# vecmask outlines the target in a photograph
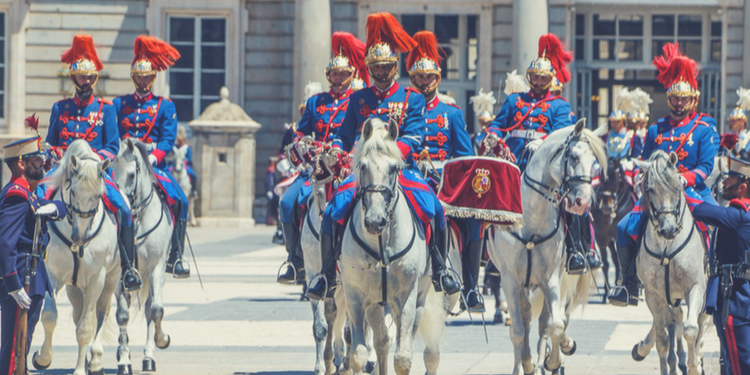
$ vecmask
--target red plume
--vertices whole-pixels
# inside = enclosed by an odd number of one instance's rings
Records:
[[[659,72],[656,78],[667,89],[677,81],[681,79],[687,82],[694,88],[698,88],[697,79],[698,69],[695,61],[683,55],[679,50],[678,43],[668,43],[663,48],[664,54],[653,59],[653,64]]]
[[[367,37],[366,48],[368,49],[374,45],[380,43],[385,43],[389,45],[394,53],[405,53],[411,51],[417,44],[402,27],[396,18],[392,14],[385,12],[370,14],[367,19],[366,28]]]
[[[443,50],[438,44],[435,35],[429,31],[420,31],[415,34],[413,38],[417,43],[416,48],[411,51],[406,60],[406,65],[409,70],[416,61],[422,58],[428,58],[436,62],[440,67],[442,60],[442,55],[438,52]]]
[[[180,53],[173,47],[169,44],[155,37],[141,35],[136,38],[134,45],[134,58],[131,65],[140,59],[145,59],[150,61],[154,70],[158,71],[162,71],[174,65],[176,61],[181,57]]]
[[[369,86],[370,81],[365,62],[365,44],[360,40],[356,38],[353,34],[346,32],[334,32],[331,42],[334,57],[340,53],[347,57],[351,66],[356,68],[356,77],[363,80],[365,82],[365,86]]]
[[[739,141],[739,135],[733,132],[728,132],[721,135],[721,137],[720,146],[723,147],[728,150],[732,150],[736,145]]]
[[[86,58],[94,62],[97,70],[103,70],[103,65],[98,56],[94,47],[93,38],[89,35],[82,34],[80,35],[76,35],[73,40],[72,47],[61,56],[61,60],[63,63],[72,64],[82,58]]]
[[[33,130],[38,132],[39,124],[39,120],[35,112],[34,114],[28,117],[24,120],[25,125]]]
[[[540,37],[539,42],[538,57],[542,57],[544,55],[551,63],[556,72],[556,76],[560,82],[564,84],[570,81],[571,74],[566,66],[572,62],[574,55],[572,51],[566,51],[565,47],[556,35],[550,33]]]

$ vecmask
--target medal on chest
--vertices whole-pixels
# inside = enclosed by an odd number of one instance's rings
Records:
[[[389,115],[388,114],[389,121],[393,120],[397,122],[398,123],[402,116],[403,111],[405,110],[404,103],[400,102],[390,102],[388,103]]]
[[[87,119],[87,122],[91,125],[101,126],[103,123],[102,115],[96,112],[90,112]]]

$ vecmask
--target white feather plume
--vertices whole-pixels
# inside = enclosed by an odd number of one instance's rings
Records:
[[[479,91],[475,96],[470,97],[470,102],[473,106],[474,113],[478,115],[486,111],[492,113],[494,112],[494,107],[496,100],[492,91],[484,93],[481,87]]]
[[[513,72],[507,73],[507,77],[505,82],[505,86],[504,93],[508,95],[521,92],[529,92],[530,88],[523,77],[517,73],[517,69],[512,71]]]
[[[650,105],[653,101],[648,93],[644,91],[639,87],[634,90],[631,94],[634,98],[634,102],[635,102],[639,110],[640,110],[647,114],[650,114]]]
[[[309,98],[319,93],[323,92],[322,83],[318,82],[309,81],[307,85],[305,87],[305,94],[306,98]]]
[[[739,107],[746,111],[750,111],[750,89],[746,89],[741,87],[739,88],[738,88],[736,92],[739,97],[739,99],[736,104]]]
[[[617,102],[615,108],[625,112],[626,113],[637,113],[639,108],[636,102],[634,92],[629,91],[628,87],[623,87],[617,94]]]
[[[444,103],[449,104],[455,105],[456,103],[456,99],[446,93],[442,93],[438,92],[438,95],[439,101]]]

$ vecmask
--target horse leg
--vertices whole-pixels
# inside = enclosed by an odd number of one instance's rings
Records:
[[[528,299],[528,295],[525,289],[516,284],[516,282],[510,278],[506,278],[505,282],[501,284],[504,293],[508,302],[508,313],[511,319],[509,334],[514,347],[514,366],[513,375],[521,375],[521,366],[523,366],[523,374],[530,374],[534,371],[534,367],[531,361],[530,348],[524,350],[524,345],[528,345],[528,341],[526,338],[528,330],[526,327],[530,324],[530,304]],[[522,313],[526,310],[526,314]],[[529,317],[527,320],[525,316]]]
[[[560,356],[561,345],[566,344],[573,346],[569,343],[563,343],[565,336],[565,311],[562,305],[560,280],[555,271],[550,278],[548,284],[541,283],[540,288],[544,294],[545,298],[545,306],[548,308],[550,316],[548,328],[551,344],[550,356],[544,361],[545,367],[548,371],[557,370],[562,364]]]
[[[495,312],[493,320],[493,323],[498,324],[503,322],[503,313],[500,307],[502,302],[501,298],[500,289],[500,277],[494,276],[488,276],[488,283],[490,290],[494,297],[495,303]]]
[[[98,278],[90,278],[84,292],[77,288],[68,288],[69,299],[73,300],[71,290],[78,290],[81,294],[74,299],[79,299],[80,305],[80,316],[76,325],[76,335],[79,348],[78,359],[74,373],[74,375],[86,375],[86,353],[89,348],[96,332],[95,327],[95,315],[96,303],[104,287],[104,279],[103,275]]]
[[[609,272],[610,268],[610,264],[608,258],[608,244],[601,244],[597,242],[597,244],[599,247],[602,260],[602,270],[604,281],[603,288],[604,286],[604,292],[602,298],[602,303],[606,304],[610,289]]]
[[[329,375],[336,372],[343,364],[346,354],[345,352],[346,346],[344,342],[344,333],[346,321],[346,315],[343,297],[343,293],[337,292],[334,299],[335,305],[335,317],[332,332],[334,344],[334,355],[332,371]]]
[[[334,363],[335,355],[336,355],[334,346],[335,344],[335,337],[336,331],[335,327],[338,316],[337,311],[336,301],[332,299],[326,299],[325,304],[325,319],[327,328],[327,332],[325,344],[324,361],[325,359],[325,374],[334,374],[337,368]]]
[[[394,357],[394,365],[397,375],[408,375],[412,365],[413,352],[412,354],[414,335],[416,334],[415,327],[419,325],[423,311],[423,304],[421,307],[418,302],[418,289],[416,283],[407,298],[402,300],[403,304],[400,306],[392,306],[394,319],[396,321],[397,333],[396,351]],[[381,375],[385,375],[388,373],[381,370]]]
[[[549,349],[548,341],[549,337],[548,326],[550,315],[545,303],[538,319],[538,326],[539,338],[537,348],[537,362],[535,366],[537,368],[543,368],[544,364],[543,360],[544,361],[549,354]]]
[[[667,360],[670,375],[677,375],[678,361],[678,352],[683,351],[682,355],[680,356],[680,360],[684,362],[684,349],[682,343],[682,330],[679,321],[681,319],[675,319],[668,324],[667,325],[667,331],[669,338],[669,344]]]
[[[667,358],[669,347],[669,335],[667,331],[667,318],[665,315],[669,313],[664,296],[658,294],[652,291],[647,288],[645,292],[646,301],[653,318],[653,326],[651,335],[653,335],[659,357],[660,369],[662,375],[668,375],[669,373]]]
[[[156,329],[155,320],[163,318],[163,307],[160,309],[155,305],[153,287],[147,278],[144,282],[144,288],[149,288],[149,294],[146,300],[144,308],[147,325],[147,330],[146,341],[144,345],[143,353],[142,370],[146,372],[156,371],[155,360],[154,360]]]
[[[316,349],[316,358],[314,370],[315,375],[322,375],[326,373],[326,345],[326,340],[329,334],[329,329],[326,315],[326,302],[318,301],[310,300],[313,314],[313,324],[312,326]]]
[[[373,305],[366,310],[366,314],[367,322],[372,331],[373,347],[377,356],[377,364],[378,374],[383,375],[388,375],[388,354],[390,350],[390,342],[384,314],[382,306],[377,305]],[[394,317],[398,313],[394,311]]]
[[[171,343],[171,337],[164,332],[162,325],[164,315],[163,292],[165,280],[164,263],[160,262],[157,262],[157,266],[151,271],[151,280],[149,283],[151,286],[150,292],[152,295],[153,301],[151,307],[152,314],[151,315],[154,325],[154,340],[156,347],[163,350],[168,348]]]
[[[614,240],[609,243],[608,247],[615,267],[616,276],[616,280],[621,280],[622,278],[622,273],[621,266],[619,258],[619,256]]]
[[[687,316],[683,325],[683,333],[684,337],[687,342],[687,355],[688,353],[687,363],[688,375],[698,375],[702,373],[700,344],[699,337],[700,330],[699,320],[702,308],[704,291],[696,285],[686,296],[687,310]]]
[[[49,294],[45,295],[45,299],[41,319],[44,330],[44,341],[40,350],[34,353],[32,359],[32,363],[37,370],[44,370],[51,365],[52,357],[53,353],[52,348],[52,343],[53,333],[56,327],[58,312],[55,298],[59,293],[62,287],[57,287],[52,289],[54,290],[54,297]]]
[[[94,341],[91,348],[91,355],[89,375],[99,374],[104,375],[103,367],[101,360],[104,348],[102,343],[103,329],[105,323],[109,315],[111,304],[111,299],[118,282],[119,276],[119,272],[111,272],[105,276],[105,284],[101,294],[97,300],[96,305],[96,328]]]
[[[351,338],[350,349],[350,365],[354,375],[362,375],[367,362],[367,359],[369,354],[367,346],[365,345],[364,328],[364,313],[361,298],[352,293],[347,295],[347,316],[349,319],[349,325]]]
[[[129,309],[131,301],[131,294],[122,290],[121,286],[120,286],[116,295],[117,308],[116,313],[116,320],[119,327],[120,334],[119,332],[117,355],[118,367],[118,375],[128,374],[132,374],[132,370],[128,334],[127,330],[129,321]]]

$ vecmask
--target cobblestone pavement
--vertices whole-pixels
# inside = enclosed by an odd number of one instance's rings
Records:
[[[312,375],[314,360],[310,303],[299,302],[301,291],[299,287],[283,286],[275,283],[276,273],[285,256],[284,248],[271,244],[272,227],[259,226],[251,230],[220,228],[188,228],[202,276],[204,288],[200,286],[192,259],[193,276],[186,280],[169,279],[164,291],[165,309],[164,327],[172,340],[170,349],[156,352],[156,367],[159,374]],[[643,302],[638,308],[620,308],[598,304],[600,297],[592,294],[591,303],[573,316],[568,332],[577,340],[577,352],[573,357],[565,357],[565,369],[567,374],[658,374],[658,361],[655,348],[643,362],[632,361],[630,353],[633,345],[643,338],[650,329],[650,314]],[[489,343],[485,343],[483,327],[476,314],[473,324],[465,314],[449,320],[443,341],[440,374],[508,374],[512,371],[513,355],[507,326],[487,324]],[[70,305],[63,291],[60,295],[59,322],[54,337],[54,356],[51,368],[39,374],[70,374],[74,368],[77,349]],[[142,350],[146,335],[145,320],[141,314],[132,319],[129,327],[133,369],[139,374],[143,357]],[[718,374],[718,340],[712,331],[704,347],[705,374]],[[107,374],[116,373],[116,333],[105,340],[104,366]],[[412,374],[425,374],[420,352],[424,346],[418,341],[415,346]],[[31,352],[38,350],[43,338],[43,329],[41,324],[37,326]],[[486,318],[491,324],[492,316],[487,314]]]

